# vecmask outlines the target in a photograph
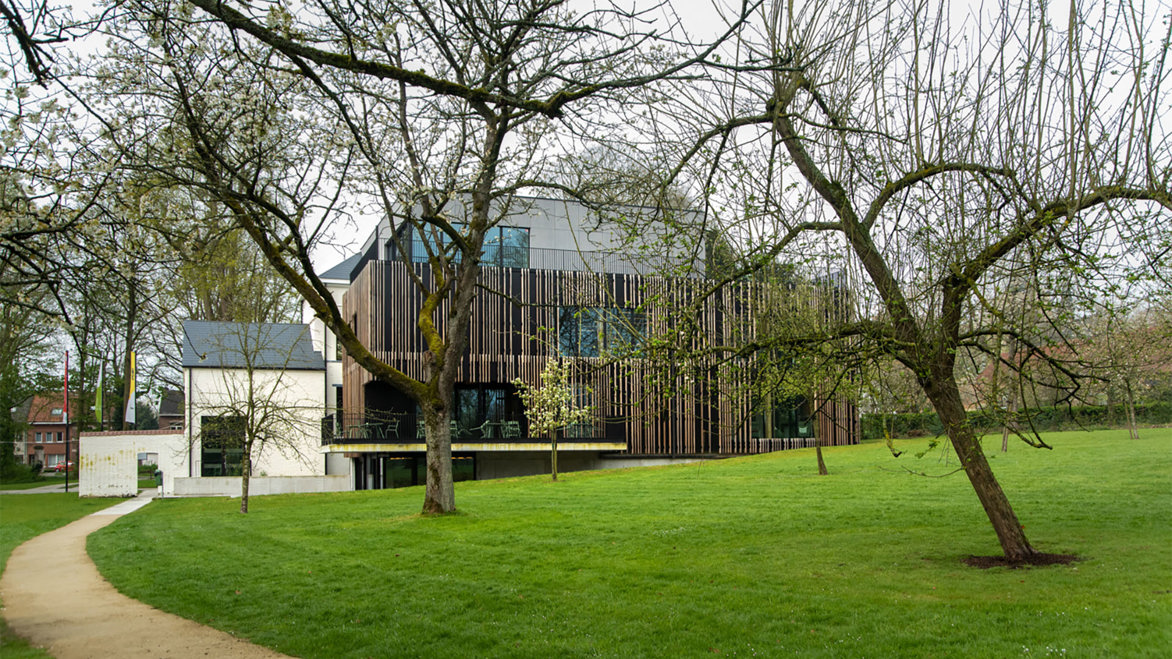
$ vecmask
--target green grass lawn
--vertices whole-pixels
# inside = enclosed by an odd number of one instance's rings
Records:
[[[1172,638],[1172,430],[1162,428],[1131,442],[1123,431],[1048,434],[1053,452],[1016,444],[992,461],[1036,549],[1082,556],[1073,566],[980,570],[963,565],[965,556],[999,553],[995,537],[962,473],[938,478],[909,474],[908,469],[940,476],[956,468],[937,452],[916,458],[926,441],[897,442],[905,455],[896,460],[881,443],[825,450],[832,476],[818,477],[812,451],[798,451],[665,468],[568,474],[556,485],[544,477],[456,484],[459,515],[420,518],[421,489],[255,498],[248,516],[237,515],[234,499],[159,501],[90,537],[89,550],[106,576],[128,595],[291,654],[308,657],[455,656],[695,656],[710,654],[870,657],[1167,656]]]
[[[44,479],[39,480],[24,482],[8,482],[0,483],[0,491],[21,490],[36,488],[56,484],[55,481],[51,481]]]
[[[120,499],[81,499],[74,493],[49,493],[45,494],[10,495],[0,497],[0,572],[2,572],[11,553],[18,545],[38,535],[62,526],[91,513],[120,502]],[[49,657],[46,653],[29,646],[11,633],[4,621],[0,619],[0,656],[13,659],[28,657]]]

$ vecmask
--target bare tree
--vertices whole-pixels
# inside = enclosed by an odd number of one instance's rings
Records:
[[[1136,411],[1137,401],[1149,390],[1158,388],[1169,379],[1168,366],[1172,361],[1172,347],[1169,343],[1169,319],[1157,310],[1148,308],[1114,313],[1105,313],[1087,328],[1088,337],[1081,356],[1088,362],[1089,372],[1098,382],[1090,390],[1095,394],[1105,394],[1110,414],[1113,401],[1122,399],[1129,436],[1133,439],[1139,439]]]
[[[193,6],[127,2],[109,24],[114,43],[109,57],[93,70],[101,115],[120,118],[112,134],[120,145],[120,160],[158,176],[161,185],[196,188],[221,205],[328,326],[354,362],[421,405],[427,436],[427,481],[423,509],[428,513],[454,510],[449,433],[455,378],[464,352],[486,234],[515,208],[514,194],[551,174],[556,149],[573,147],[631,89],[686,72],[714,50],[673,40],[651,22],[658,9],[631,11],[609,8],[576,13],[562,0],[529,0],[513,3],[354,3],[343,0],[314,0],[291,14],[283,7],[208,0],[193,0]],[[416,377],[368,350],[314,271],[309,254],[342,229],[351,212],[371,213],[391,220],[390,253],[409,263],[407,236],[415,238],[427,267],[407,269],[423,298],[416,323],[427,345],[426,372]],[[147,133],[166,138],[151,145],[137,138]]]
[[[776,3],[762,10],[759,32],[740,41],[741,60],[728,64],[729,75],[711,87],[696,85],[681,90],[693,98],[701,140],[693,142],[677,175],[708,181],[713,221],[737,240],[759,236],[761,248],[725,279],[730,281],[777,258],[796,258],[816,244],[842,255],[844,269],[854,272],[860,312],[834,332],[859,339],[854,353],[890,354],[910,370],[933,405],[1009,561],[1031,561],[1037,558],[968,421],[957,381],[958,363],[969,350],[987,353],[998,335],[1016,340],[1022,357],[1002,366],[1014,371],[1030,356],[1056,385],[1077,386],[1077,377],[1050,346],[1065,343],[1060,331],[1081,309],[1067,291],[1084,291],[1083,299],[1131,265],[1120,254],[1137,260],[1169,237],[1171,161],[1163,108],[1168,104],[1168,21],[1127,4],[1070,5],[1065,22],[1046,15],[1047,7],[1009,3],[958,26],[945,3]],[[991,293],[1021,271],[1028,272],[1040,301],[1035,324],[982,323]],[[766,61],[777,64],[768,75],[746,72],[739,65]],[[1120,250],[1130,240],[1137,248]]]
[[[255,467],[266,456],[279,455],[285,459],[307,465],[317,446],[312,440],[319,428],[322,401],[314,399],[310,392],[315,390],[299,381],[298,374],[304,373],[308,326],[264,323],[217,323],[210,348],[200,356],[217,375],[215,382],[203,383],[197,414],[202,417],[199,432],[189,433],[190,442],[219,451],[221,475],[228,476],[238,469],[241,480],[241,513],[248,513],[250,481]],[[209,347],[201,343],[196,349]]]

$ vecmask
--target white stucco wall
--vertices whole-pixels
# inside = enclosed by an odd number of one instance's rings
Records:
[[[272,439],[253,452],[253,477],[274,476],[312,476],[325,474],[325,459],[321,452],[321,419],[326,412],[325,389],[325,372],[321,370],[256,370],[252,377],[252,399],[259,402],[258,409],[267,413],[278,410],[275,421],[268,425]],[[203,417],[239,414],[246,410],[242,402],[248,398],[249,380],[247,371],[241,369],[185,368],[185,381],[188,387],[189,423],[186,431],[191,449],[191,468],[176,476],[199,477],[202,472],[201,454],[202,450],[201,436]]]
[[[142,453],[154,453],[158,455],[158,468],[164,472],[165,480],[181,470],[185,473],[186,445],[183,433],[179,431],[146,431],[81,433],[79,455],[79,495],[85,497],[114,497],[135,496],[137,492],[137,454]]]

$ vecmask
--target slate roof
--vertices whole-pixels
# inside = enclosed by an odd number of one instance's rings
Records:
[[[351,273],[355,266],[363,254],[359,253],[347,258],[338,264],[319,275],[320,279],[325,280],[339,280],[349,282],[351,279]]]
[[[245,368],[248,361],[252,362],[254,368],[296,370],[325,370],[322,354],[313,349],[310,328],[305,324],[261,323],[242,323],[188,320],[183,322],[184,336],[182,363],[183,368]]]

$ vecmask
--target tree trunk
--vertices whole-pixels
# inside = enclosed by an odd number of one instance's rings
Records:
[[[423,510],[423,514],[441,514],[455,511],[452,471],[450,415],[446,408],[437,409],[431,404],[425,403],[420,406],[423,410],[427,443],[426,466],[427,472]]]
[[[1139,439],[1138,431],[1135,414],[1135,406],[1133,390],[1129,379],[1124,378],[1124,389],[1126,400],[1127,416],[1129,435],[1130,439]]]
[[[242,467],[241,481],[242,491],[240,511],[243,515],[248,513],[249,490],[251,466],[251,460],[252,440],[246,440],[243,447],[242,460],[241,469]],[[227,454],[227,449],[225,446],[222,453]]]
[[[955,382],[940,383],[926,382],[924,388],[935,408],[967,476],[994,529],[1006,558],[1012,561],[1024,560],[1037,553],[1028,542],[1024,530],[992,471],[979,441],[968,422]]]
[[[552,481],[556,482],[558,474],[557,459],[557,448],[558,434],[562,431],[559,429],[555,429],[550,433],[551,443],[551,469]]]
[[[828,471],[823,458],[821,440],[816,438],[816,452],[819,475],[828,475]]]
[[[1106,415],[1106,422],[1109,427],[1113,427],[1117,425],[1118,421],[1116,408],[1117,404],[1115,397],[1115,383],[1112,381],[1108,381],[1107,389]]]
[[[1011,430],[1010,423],[1016,423],[1015,417],[1017,402],[1017,388],[1011,385],[1009,387],[1005,422],[1003,426],[1001,453],[1008,453],[1008,440]],[[1009,361],[1017,368],[1017,356],[1018,348],[1017,341],[1011,338],[1010,343]]]
[[[1009,394],[1009,399],[1007,405],[1007,423],[1003,427],[1001,453],[1007,453],[1008,449],[1008,440],[1011,429],[1008,420],[1009,419],[1015,418],[1017,403],[1016,390],[1011,390]]]
[[[824,476],[829,474],[823,457],[822,448],[822,433],[819,432],[819,420],[817,417],[822,413],[817,410],[810,420],[812,427],[815,441],[817,464],[818,462],[818,474]]]

